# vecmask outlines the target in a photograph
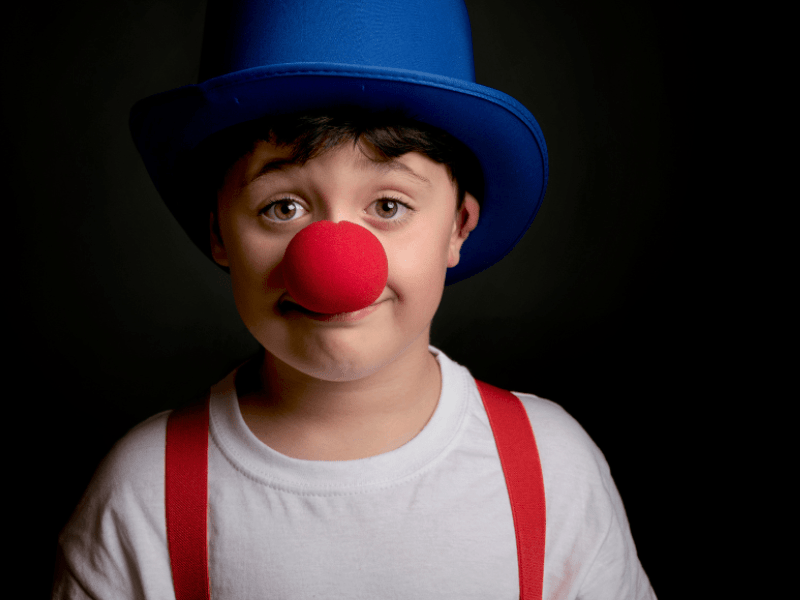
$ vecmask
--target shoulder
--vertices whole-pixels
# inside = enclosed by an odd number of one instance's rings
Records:
[[[163,490],[164,460],[167,421],[171,411],[165,411],[151,417],[133,428],[117,442],[98,468],[87,493],[100,494],[104,496],[133,494],[142,498],[150,494],[156,486]]]
[[[167,420],[170,410],[153,416],[136,426],[117,442],[99,466],[61,538],[83,535],[106,524],[99,517],[118,521],[131,512],[139,514],[155,510],[157,506],[163,508],[164,472],[164,458]]]
[[[556,403],[530,394],[515,394],[521,399],[530,420],[540,460],[545,489],[549,524],[561,523],[570,530],[577,526],[586,536],[591,528],[598,541],[602,538],[611,521],[624,513],[608,464],[602,452],[583,428],[566,410]]]
[[[578,517],[607,522],[621,507],[608,464],[602,452],[583,428],[566,410],[556,403],[530,394],[515,393],[520,399],[529,417],[539,455],[548,504],[548,517],[560,514],[571,520]]]
[[[608,464],[602,452],[583,428],[566,410],[556,403],[530,394],[515,394],[520,398],[529,417],[539,455],[544,482],[548,507],[548,519],[557,517],[570,521],[590,519],[597,524],[609,522],[620,511],[624,514]]]
[[[135,427],[118,441],[97,469],[90,484],[59,539],[59,559],[57,567],[54,597],[67,598],[97,597],[108,598],[151,597],[147,590],[154,582],[169,581],[169,565],[166,547],[166,530],[164,510],[164,458],[166,427],[169,412],[163,412],[148,419]]]
[[[580,424],[565,409],[555,402],[530,394],[513,392],[521,400],[530,420],[542,462],[556,463],[561,471],[578,469],[584,472],[588,469],[596,472],[597,476],[610,476],[607,463],[601,451]]]
[[[623,504],[604,455],[580,424],[557,403],[532,395],[515,393],[521,400],[529,417],[539,453],[545,488],[547,519],[546,562],[557,567],[547,569],[546,586],[550,589],[573,589],[580,596],[608,599],[654,599],[653,592],[638,559]],[[580,569],[570,567],[580,563]]]

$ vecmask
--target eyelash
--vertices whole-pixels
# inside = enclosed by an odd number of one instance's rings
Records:
[[[370,208],[378,203],[390,201],[395,203],[404,208],[404,213],[399,218],[385,218],[375,215],[380,220],[382,225],[393,227],[404,223],[409,219],[411,214],[418,210],[396,197],[390,196],[384,196],[377,199],[370,204]],[[295,220],[299,217],[284,220],[268,216],[269,211],[278,206],[284,203],[291,203],[298,207],[303,211],[308,212],[298,201],[292,198],[282,198],[269,203],[259,211],[259,214],[267,216],[267,219],[273,222],[289,223]]]

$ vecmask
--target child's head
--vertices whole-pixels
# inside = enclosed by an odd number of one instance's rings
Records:
[[[211,255],[216,262],[230,271],[236,305],[246,326],[273,357],[300,373],[327,380],[357,379],[390,363],[415,344],[427,349],[430,324],[442,296],[447,269],[458,264],[461,246],[478,222],[478,202],[468,189],[478,180],[470,153],[447,134],[396,115],[376,115],[348,109],[267,122],[209,141],[204,156],[212,181],[218,181],[217,208],[211,211]],[[321,220],[354,223],[375,235],[388,260],[388,278],[375,299],[363,310],[331,315],[312,312],[291,294],[284,280],[285,251],[298,232]],[[234,163],[220,175],[232,158]]]
[[[543,137],[531,113],[507,95],[474,83],[470,27],[463,0],[308,0],[288,3],[276,0],[211,0],[208,9],[201,70],[203,82],[145,99],[132,109],[131,125],[135,141],[164,200],[195,243],[230,272],[239,313],[253,334],[272,355],[303,372],[329,380],[356,377],[398,356],[411,344],[427,348],[429,327],[446,282],[454,282],[485,269],[510,251],[533,220],[543,197],[548,169]],[[360,312],[308,311],[291,292],[280,263],[295,233],[321,221],[358,223],[380,241],[388,271]],[[343,290],[317,287],[314,302]]]

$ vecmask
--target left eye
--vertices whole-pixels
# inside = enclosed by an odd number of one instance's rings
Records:
[[[274,202],[265,207],[261,212],[270,220],[274,221],[283,222],[291,221],[304,214],[305,210],[298,202],[290,199],[285,199]]]
[[[391,220],[403,215],[408,211],[408,207],[404,204],[396,200],[389,198],[385,198],[376,201],[373,205],[375,214],[383,219]]]

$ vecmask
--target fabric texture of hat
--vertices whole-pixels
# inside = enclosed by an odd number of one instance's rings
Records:
[[[448,270],[447,283],[459,281],[491,266],[511,250],[531,224],[543,200],[548,174],[547,152],[543,136],[534,116],[516,100],[501,92],[475,83],[470,24],[463,0],[210,0],[207,11],[199,82],[141,100],[132,108],[130,123],[134,140],[160,195],[194,243],[210,256],[207,207],[190,194],[181,193],[177,164],[205,138],[226,128],[268,116],[341,106],[360,106],[372,110],[401,110],[410,117],[446,131],[464,143],[474,153],[483,170],[485,184],[479,223],[462,247],[460,264]]]

